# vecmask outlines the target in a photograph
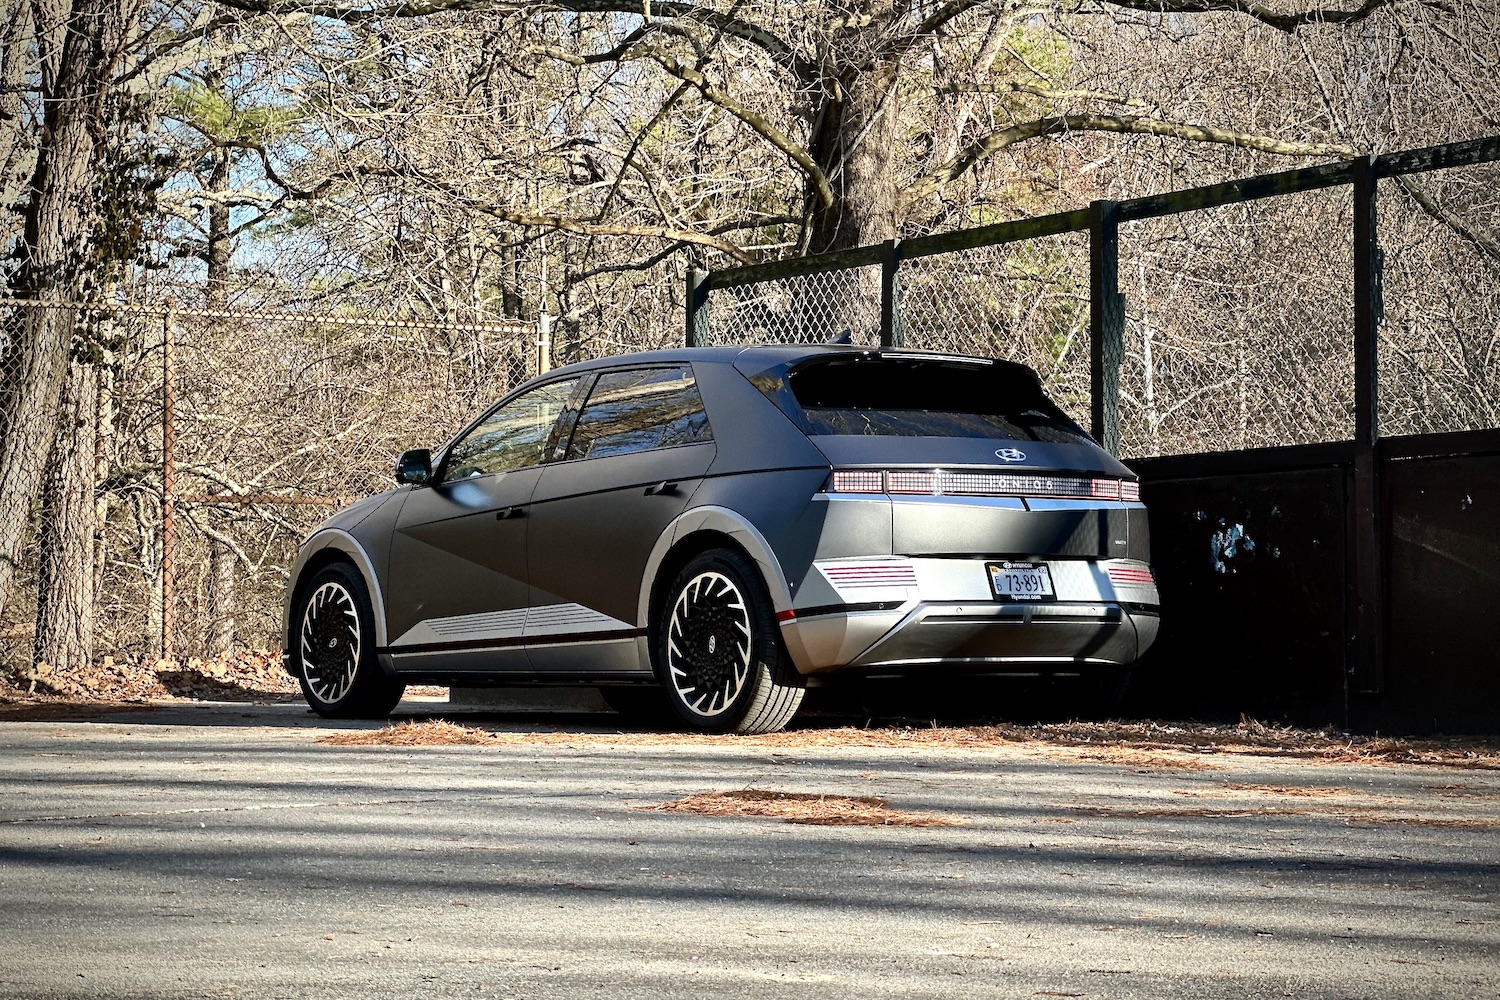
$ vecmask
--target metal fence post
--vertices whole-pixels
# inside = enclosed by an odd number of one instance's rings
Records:
[[[1099,200],[1090,205],[1090,307],[1091,351],[1091,433],[1106,450],[1117,456],[1120,450],[1119,409],[1119,374],[1123,358],[1124,320],[1124,300],[1119,290],[1118,271],[1119,205],[1117,201]]]
[[[172,660],[174,652],[175,552],[175,458],[176,436],[175,420],[176,388],[175,344],[176,304],[170,301],[163,318],[163,418],[161,573],[162,618],[161,623],[161,659]]]
[[[707,295],[705,284],[708,274],[693,267],[688,268],[686,282],[685,319],[685,346],[690,347],[702,346],[702,339],[699,324],[700,311],[706,303]]]
[[[552,352],[551,331],[551,317],[547,310],[544,302],[536,325],[535,350],[537,375],[547,374],[551,369]]]
[[[880,344],[886,348],[904,346],[904,335],[900,325],[898,272],[900,261],[900,240],[888,240],[883,243],[881,260],[882,268]]]
[[[1378,185],[1375,157],[1367,156],[1353,160],[1354,353],[1355,385],[1355,451],[1353,493],[1350,504],[1354,550],[1353,662],[1351,666],[1355,691],[1377,694],[1383,690],[1386,641],[1386,566],[1382,512],[1382,475],[1377,447],[1379,439],[1378,398],[1378,332],[1381,321],[1382,254],[1379,248],[1376,212]]]

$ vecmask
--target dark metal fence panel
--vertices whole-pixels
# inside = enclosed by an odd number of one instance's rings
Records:
[[[1169,466],[1140,464],[1164,612],[1158,642],[1138,671],[1134,704],[1151,712],[1233,719],[1240,713],[1315,725],[1344,721],[1346,632],[1345,609],[1349,551],[1346,539],[1348,466],[1319,463],[1300,468],[1255,468],[1194,469],[1190,462]]]
[[[1491,436],[1487,453],[1390,460],[1384,466],[1384,505],[1391,515],[1388,522],[1388,619],[1386,687],[1384,697],[1351,702],[1350,724],[1363,731],[1500,733],[1500,646],[1494,642],[1500,570],[1500,441]]]

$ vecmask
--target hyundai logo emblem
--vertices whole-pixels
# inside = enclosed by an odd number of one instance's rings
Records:
[[[1017,449],[1011,448],[1002,448],[995,452],[996,457],[1006,462],[1015,462],[1024,461],[1026,457],[1025,453]]]

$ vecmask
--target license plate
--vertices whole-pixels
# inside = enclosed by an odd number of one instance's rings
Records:
[[[1054,599],[1055,595],[1048,566],[1044,564],[1025,562],[1009,562],[989,563],[987,567],[993,591],[997,599],[1016,601],[1037,601]]]

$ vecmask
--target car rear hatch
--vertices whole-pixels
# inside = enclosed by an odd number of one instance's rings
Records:
[[[885,494],[892,506],[892,554],[913,556],[1006,555],[1021,558],[1117,558],[1131,555],[1132,526],[1142,544],[1147,536],[1135,478],[1128,468],[1100,448],[1043,393],[1035,373],[1022,365],[908,352],[848,352],[817,356],[750,378],[802,428],[833,466],[827,491],[837,494]]]

